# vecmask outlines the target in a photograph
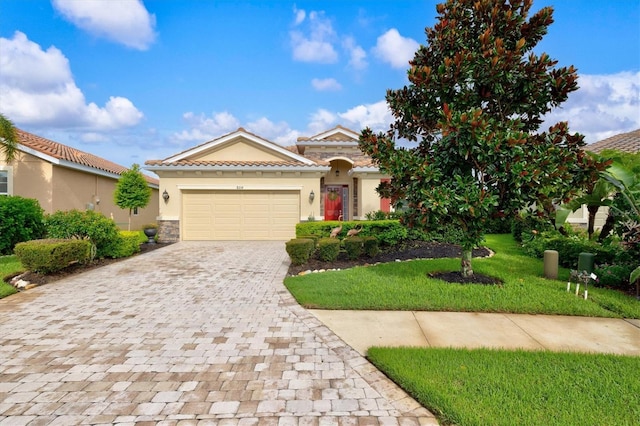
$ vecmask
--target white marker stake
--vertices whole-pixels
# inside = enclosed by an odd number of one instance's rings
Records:
[[[584,300],[588,300],[587,299],[588,290],[585,290],[584,295]]]
[[[579,294],[579,290],[580,284],[578,283],[576,284],[576,288],[575,295],[577,296]]]
[[[567,284],[567,292],[571,291],[570,290],[570,280]]]

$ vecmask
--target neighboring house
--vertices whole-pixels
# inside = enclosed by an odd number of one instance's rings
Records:
[[[236,131],[164,159],[147,161],[145,167],[159,175],[163,199],[158,220],[160,227],[159,238],[163,241],[192,240],[285,240],[295,237],[295,225],[301,221],[314,220],[344,220],[363,219],[367,212],[390,209],[389,200],[380,199],[375,189],[385,177],[358,148],[358,133],[340,126],[332,129],[309,138],[299,138],[295,146],[286,148],[240,128]]]
[[[118,207],[113,201],[115,188],[120,175],[126,168],[99,157],[21,130],[17,128],[18,148],[16,158],[9,164],[0,159],[0,195],[14,195],[37,200],[46,213],[52,213],[61,210],[81,210],[90,209],[102,212],[105,216],[113,218],[123,230],[127,228],[129,211]],[[132,214],[131,230],[141,229],[142,225],[156,220],[159,202],[157,178],[145,177],[152,190],[151,200],[148,206]]]
[[[640,152],[640,128],[630,132],[616,135],[588,145],[584,147],[585,151],[593,152],[598,154],[605,150],[615,150],[623,152],[632,153]],[[588,212],[585,204],[581,208],[571,214],[568,219],[568,222],[577,225],[586,227],[588,222]],[[608,214],[608,207],[601,207],[596,215],[594,226],[595,229],[601,229],[605,222]]]

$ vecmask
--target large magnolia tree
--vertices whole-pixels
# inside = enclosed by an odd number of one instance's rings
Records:
[[[418,49],[408,71],[409,85],[397,90],[388,90],[386,100],[395,119],[388,132],[375,134],[368,128],[360,136],[360,148],[372,157],[382,171],[392,177],[391,182],[380,184],[379,193],[406,208],[405,224],[413,228],[436,229],[446,223],[456,225],[463,233],[462,275],[472,276],[471,250],[482,242],[489,217],[513,217],[520,209],[536,204],[541,211],[552,211],[554,204],[568,200],[572,193],[594,177],[603,166],[585,155],[581,148],[584,144],[582,136],[570,133],[566,123],[559,123],[539,134],[543,115],[566,100],[569,93],[577,89],[577,75],[574,67],[556,67],[557,62],[544,53],[537,54],[532,51],[552,22],[552,8],[546,7],[529,17],[532,0],[450,0],[437,6],[438,17],[435,27],[426,29],[427,43]],[[406,148],[397,143],[398,139],[410,142]]]

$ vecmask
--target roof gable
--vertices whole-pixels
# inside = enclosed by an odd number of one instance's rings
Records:
[[[357,142],[359,138],[359,134],[354,131],[339,125],[331,129],[326,131],[310,137],[308,138],[299,138],[298,140],[299,142],[310,141],[320,141],[343,142]]]
[[[239,161],[253,160],[264,162],[272,161],[279,162],[297,162],[309,165],[315,164],[314,162],[281,146],[248,132],[242,128],[238,130],[185,151],[163,160],[162,164],[174,163],[188,161],[194,162]]]

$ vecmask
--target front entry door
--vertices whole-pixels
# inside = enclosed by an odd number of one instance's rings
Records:
[[[324,204],[325,206],[325,215],[324,213],[325,220],[341,220],[343,213],[343,190],[342,186],[327,186],[326,188]]]

